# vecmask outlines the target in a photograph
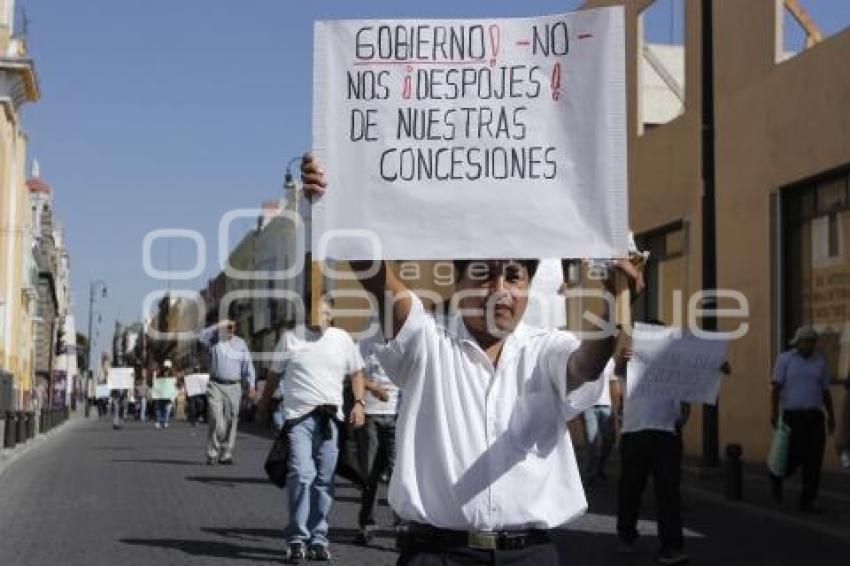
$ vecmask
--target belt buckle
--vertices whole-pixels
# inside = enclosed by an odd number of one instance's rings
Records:
[[[468,531],[467,546],[472,549],[483,550],[498,550],[498,533],[491,531]]]

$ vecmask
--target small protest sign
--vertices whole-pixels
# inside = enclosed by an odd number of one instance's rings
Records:
[[[649,397],[702,403],[712,405],[716,404],[721,382],[720,368],[726,359],[727,341],[722,339],[701,338],[677,328],[671,328],[635,323],[633,339],[633,358],[628,362],[626,394],[627,398]]]
[[[107,376],[107,383],[110,390],[130,390],[134,388],[135,378],[134,368],[130,367],[113,367],[108,369]]]
[[[186,392],[187,396],[206,395],[209,378],[209,374],[203,373],[198,373],[196,374],[189,374],[185,376]]]

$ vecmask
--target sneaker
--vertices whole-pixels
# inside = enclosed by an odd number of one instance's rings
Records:
[[[327,547],[322,545],[312,545],[308,554],[308,558],[313,561],[330,561],[332,557]]]
[[[156,423],[155,424],[155,428],[158,429],[162,428],[160,423],[158,422]]]
[[[307,559],[304,545],[300,543],[293,543],[288,546],[286,553],[286,559],[287,563],[293,564],[297,564]]]
[[[224,458],[219,460],[219,463],[223,465],[233,465],[234,463],[233,459],[231,458]]]
[[[206,465],[209,466],[213,466],[217,465],[218,462],[217,461],[215,458],[207,457],[206,461]]]
[[[168,425],[170,424],[166,423],[162,426],[166,429],[170,426]]]
[[[658,555],[657,559],[660,564],[669,565],[685,564],[689,562],[689,556],[680,549],[663,549]]]

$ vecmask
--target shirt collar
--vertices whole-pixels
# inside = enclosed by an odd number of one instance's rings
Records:
[[[533,328],[520,321],[512,333],[508,335],[499,358],[500,363],[511,358],[526,343],[528,339],[533,333]],[[484,356],[489,362],[489,358],[467,328],[463,319],[459,314],[454,314],[448,320],[444,327],[446,332],[460,342],[474,348]]]

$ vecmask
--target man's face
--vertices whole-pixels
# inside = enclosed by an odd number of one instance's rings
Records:
[[[804,357],[810,357],[814,353],[816,345],[816,340],[808,338],[807,339],[798,340],[797,348],[798,352]]]
[[[235,324],[231,323],[221,328],[220,334],[220,340],[228,340],[234,335],[235,329]]]
[[[320,328],[324,330],[331,326],[332,322],[332,307],[328,302],[324,300],[320,302],[319,311],[319,318],[318,322]]]
[[[461,294],[458,304],[462,311],[463,319],[468,329],[474,333],[484,333],[495,338],[502,338],[513,331],[519,323],[526,309],[528,301],[527,295],[530,282],[530,276],[525,266],[518,262],[510,260],[484,260],[470,262],[456,285],[456,291]]]

